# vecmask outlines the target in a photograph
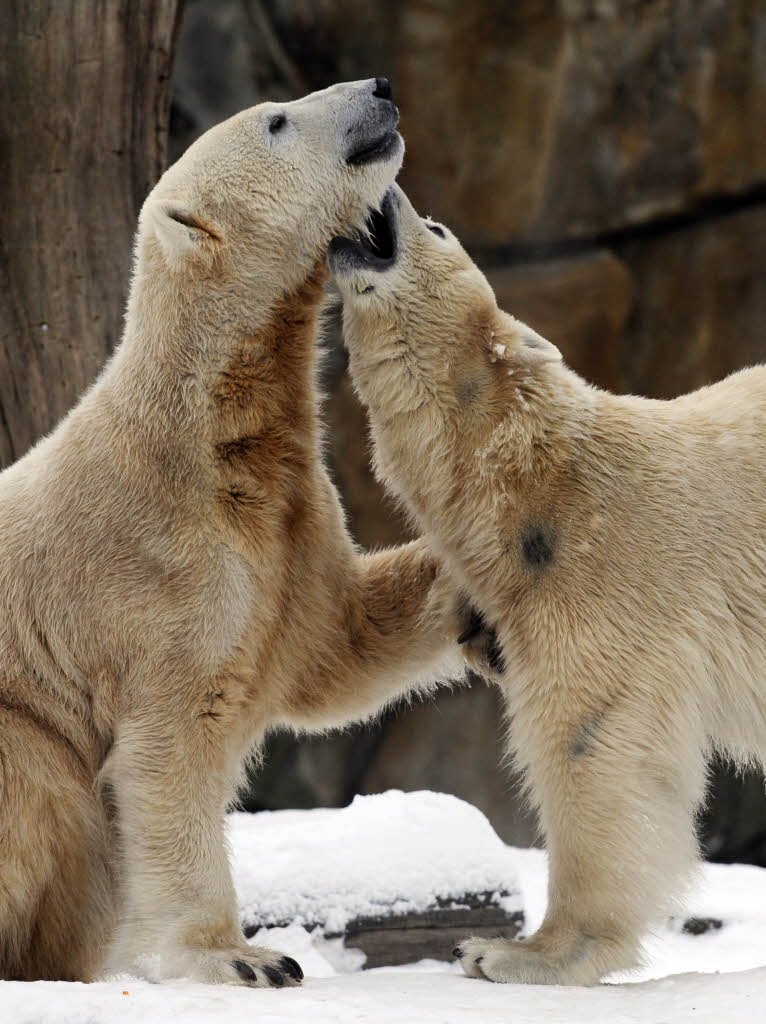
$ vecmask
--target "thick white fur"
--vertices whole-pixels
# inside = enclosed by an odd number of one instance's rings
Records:
[[[314,374],[317,321],[325,274],[324,252],[333,233],[361,224],[402,163],[401,140],[385,160],[353,167],[345,161],[350,145],[375,137],[393,117],[370,81],[337,86],[288,105],[262,104],[209,131],[162,178],[142,208],[124,340],[98,381],[61,425],[0,478],[0,977],[86,979],[103,969],[140,971],[157,980],[182,976],[206,982],[293,984],[299,976],[294,963],[243,941],[224,840],[223,818],[248,751],[272,725],[321,730],[369,714],[417,681],[426,684],[455,671],[456,603],[450,583],[422,542],[372,555],[358,553],[345,528],[338,497],[322,465]],[[276,134],[268,128],[275,113],[287,121]]]
[[[448,231],[437,237],[396,189],[397,261],[383,272],[347,265],[334,268],[344,300],[345,333],[354,383],[369,409],[378,474],[402,501],[500,637],[507,667],[499,681],[507,701],[511,742],[539,814],[550,858],[549,906],[541,930],[524,942],[469,940],[459,949],[466,972],[496,981],[589,984],[613,969],[636,965],[642,934],[682,893],[696,858],[695,813],[705,794],[706,758],[715,748],[742,763],[764,761],[766,747],[766,367],[744,370],[711,387],[668,402],[613,395],[591,387],[562,363],[557,349],[498,308],[489,284]]]

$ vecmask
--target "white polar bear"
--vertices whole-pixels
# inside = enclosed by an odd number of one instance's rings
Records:
[[[262,103],[207,132],[161,179],[142,208],[124,340],[95,385],[57,429],[0,478],[0,978],[88,979],[102,968],[243,985],[295,984],[303,975],[293,960],[244,942],[223,838],[223,817],[248,751],[270,726],[321,729],[367,715],[410,686],[454,671],[458,625],[451,585],[421,542],[371,555],[359,554],[346,531],[338,497],[321,463],[321,439],[315,386],[317,315],[323,292],[326,248],[333,234],[360,226],[400,169],[403,147],[387,80],[375,79],[333,87],[289,104]]]
[[[433,546],[499,635],[493,659],[509,712],[510,740],[543,826],[550,860],[549,905],[542,927],[525,942],[473,938],[456,950],[467,973],[499,982],[591,984],[610,971],[636,965],[645,928],[674,905],[697,855],[694,815],[704,797],[707,754],[720,750],[743,764],[766,760],[766,366],[755,367],[670,402],[599,392],[565,366],[556,347],[500,309],[486,279],[446,227],[420,218],[396,185],[385,199],[371,243],[341,236],[330,245],[331,264],[344,299],[344,329],[353,381],[369,410],[378,474],[407,506]]]

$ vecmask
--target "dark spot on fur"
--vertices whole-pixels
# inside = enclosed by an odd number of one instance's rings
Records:
[[[244,463],[249,464],[253,456],[257,452],[260,438],[252,436],[243,436],[232,440],[219,443],[215,447],[215,453],[218,458],[227,463]]]
[[[524,559],[529,565],[540,568],[548,566],[553,560],[553,541],[549,531],[541,527],[529,527],[522,536],[522,550]]]
[[[464,379],[458,386],[457,396],[460,403],[464,405],[469,405],[475,402],[481,390],[481,382],[476,377]]]
[[[253,515],[257,514],[263,510],[264,502],[262,498],[239,485],[235,484],[218,489],[219,501],[224,511],[236,520],[241,521],[244,516],[250,523]]]
[[[569,957],[569,963],[573,965],[581,963],[591,955],[594,944],[598,941],[596,936],[584,933],[577,941]]]
[[[578,726],[569,748],[569,754],[572,759],[577,760],[585,757],[590,753],[593,741],[601,725],[605,712],[602,711],[588,716]]]

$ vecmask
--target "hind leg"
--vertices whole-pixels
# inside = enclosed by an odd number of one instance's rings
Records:
[[[538,752],[529,761],[530,780],[539,803],[549,856],[548,910],[540,929],[526,941],[468,939],[455,951],[467,974],[495,981],[549,984],[592,984],[613,970],[634,967],[640,959],[640,941],[649,923],[668,910],[670,901],[678,896],[697,854],[692,815],[704,792],[703,758],[681,714],[675,724],[648,714],[645,708],[631,707],[566,722],[540,716],[542,734],[530,745]]]
[[[111,890],[108,867],[107,831],[104,813],[75,754],[59,737],[20,713],[0,708],[0,978],[24,980],[89,980],[96,966],[111,923]]]

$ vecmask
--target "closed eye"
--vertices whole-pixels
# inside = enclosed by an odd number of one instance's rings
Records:
[[[269,132],[272,134],[276,134],[282,130],[286,126],[287,120],[285,114],[278,114],[272,116],[269,121]]]
[[[437,235],[438,237],[442,238],[446,237],[445,233],[443,229],[437,225],[427,223],[426,225],[430,231]]]

